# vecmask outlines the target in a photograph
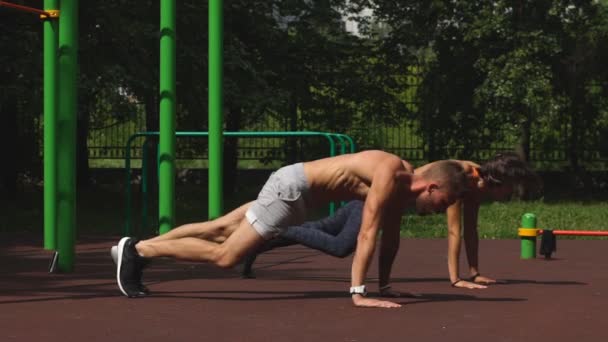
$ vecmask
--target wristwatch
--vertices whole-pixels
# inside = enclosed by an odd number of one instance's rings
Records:
[[[366,296],[367,293],[365,285],[362,285],[358,286],[350,287],[350,294],[359,294],[363,296]]]

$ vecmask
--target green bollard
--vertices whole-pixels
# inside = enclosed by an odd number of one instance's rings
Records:
[[[521,259],[534,259],[536,255],[536,245],[537,229],[536,227],[537,223],[536,216],[531,213],[527,213],[522,216],[521,227],[518,231],[518,235],[520,236],[521,240]]]

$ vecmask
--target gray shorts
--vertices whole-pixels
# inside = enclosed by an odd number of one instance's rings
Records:
[[[307,213],[307,203],[306,199],[309,186],[304,173],[303,163],[298,163],[292,165],[286,166],[272,173],[260,192],[256,200],[248,210],[246,214],[248,221],[259,234],[265,239],[270,239],[276,236],[290,226],[299,224],[305,221]]]

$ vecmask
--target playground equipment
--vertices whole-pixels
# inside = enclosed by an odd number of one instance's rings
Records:
[[[44,21],[44,249],[55,250],[50,271],[72,272],[75,263],[76,211],[76,126],[78,57],[78,0],[44,0],[44,10],[0,1],[0,6],[39,15]],[[174,225],[175,209],[174,202],[175,192],[176,98],[176,0],[160,0],[160,31],[159,114],[160,120],[159,149],[159,229],[161,233],[168,232]],[[209,37],[208,41],[209,97],[208,101],[209,137],[209,218],[221,217],[223,207],[222,188],[223,108],[222,104],[223,62],[223,0],[210,0],[208,8]],[[341,140],[345,137],[336,135],[337,139]]]
[[[147,189],[147,169],[146,146],[150,137],[157,137],[162,133],[154,131],[149,131],[145,132],[139,132],[130,136],[125,147],[126,192],[126,213],[124,231],[124,236],[130,236],[132,233],[132,202],[131,179],[132,178],[131,157],[132,143],[138,138],[144,138],[146,139],[142,145],[142,185],[141,189],[142,193],[142,227],[146,227],[148,214]],[[313,138],[318,137],[326,139],[329,144],[329,151],[328,156],[332,157],[338,154],[353,153],[357,150],[355,144],[351,137],[345,134],[336,133],[305,131],[276,131],[236,132],[224,131],[223,136],[230,137],[249,138],[300,137]],[[210,132],[175,132],[175,137],[210,137]],[[174,197],[165,199],[167,206],[174,206]],[[330,203],[330,213],[333,213],[335,209],[335,203]],[[337,152],[335,139],[340,143],[340,150]],[[174,217],[165,217],[164,220],[174,222]],[[213,218],[213,214],[209,211],[209,219]],[[349,151],[346,150],[348,145]],[[159,185],[161,181],[159,178]]]
[[[59,18],[59,11],[54,9],[41,10],[36,8],[34,8],[27,6],[16,4],[4,1],[0,1],[0,6],[6,7],[21,11],[35,14],[39,14],[41,19],[54,18]],[[45,7],[57,7],[55,3],[51,6],[45,2]]]
[[[0,6],[28,13],[37,14],[43,20],[44,38],[43,50],[44,58],[44,110],[44,249],[55,250],[54,263],[59,270],[67,272],[72,271],[74,262],[75,250],[74,246],[76,233],[75,229],[76,217],[75,205],[76,201],[75,167],[76,143],[77,73],[78,0],[44,0],[44,10],[0,1]],[[60,256],[57,260],[57,252]]]
[[[536,246],[537,236],[541,236],[541,244],[539,250],[539,254],[544,255],[545,259],[550,259],[552,253],[556,251],[556,236],[596,236],[594,237],[608,236],[608,231],[567,230],[559,230],[537,229],[537,216],[531,213],[526,213],[522,216],[521,227],[518,231],[518,235],[521,240],[521,259],[533,259],[536,255]]]
[[[44,10],[0,1],[0,6],[39,15],[44,22],[44,249],[55,250],[54,263],[58,271],[71,272],[74,268],[76,225],[76,138],[78,22],[79,0],[44,0]],[[162,181],[159,185],[160,198],[174,198],[175,154],[176,74],[176,0],[160,0],[160,98],[159,109],[160,123],[159,174]],[[208,13],[209,19],[209,86],[210,184],[221,184],[222,110],[222,50],[223,0],[210,0]],[[216,186],[209,191],[209,196],[220,200],[210,204],[216,217],[221,214],[221,189]],[[159,217],[174,217],[174,209],[163,202],[159,210]],[[161,232],[168,231],[172,226],[172,222],[161,221]]]

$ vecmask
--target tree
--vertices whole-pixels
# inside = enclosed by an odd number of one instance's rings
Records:
[[[536,1],[453,1],[435,0],[426,2],[410,1],[355,1],[358,6],[373,8],[375,17],[384,22],[391,28],[383,44],[401,51],[401,55],[419,55],[423,79],[420,91],[420,110],[415,113],[427,142],[430,159],[456,155],[457,150],[440,150],[444,146],[462,149],[462,157],[472,157],[480,146],[499,146],[502,140],[514,145],[528,158],[533,145],[539,154],[547,154],[561,144],[567,152],[571,168],[578,169],[580,156],[597,144],[600,130],[590,130],[591,123],[597,123],[604,103],[606,74],[599,59],[606,54],[606,6],[592,0]],[[395,53],[387,63],[400,63],[395,59],[408,60]],[[558,141],[565,136],[563,131],[567,131],[567,141]]]

